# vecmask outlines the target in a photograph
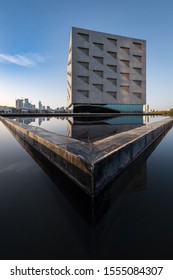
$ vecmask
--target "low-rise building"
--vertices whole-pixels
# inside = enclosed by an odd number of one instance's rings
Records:
[[[13,110],[11,110],[13,109],[6,106],[0,106],[0,113],[12,113]]]

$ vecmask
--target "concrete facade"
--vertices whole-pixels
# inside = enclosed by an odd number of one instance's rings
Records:
[[[87,30],[73,27],[71,32],[68,59],[67,81],[68,85],[68,92],[67,101],[68,107],[73,110],[81,105],[86,106],[95,106],[122,112],[134,112],[143,111],[143,105],[146,104],[146,41],[138,39]]]

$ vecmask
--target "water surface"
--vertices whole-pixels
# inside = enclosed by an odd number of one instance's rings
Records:
[[[172,186],[173,176],[172,168],[173,164],[173,129],[169,130],[163,139],[159,139],[154,145],[110,184],[106,192],[102,193],[96,200],[91,200],[77,188],[74,183],[70,181],[45,160],[31,147],[15,136],[0,122],[0,252],[1,259],[173,259],[173,225],[172,221],[173,209],[173,190]],[[62,131],[66,129],[59,120],[56,126]],[[47,122],[41,122],[49,129],[48,123],[54,122],[53,119]]]

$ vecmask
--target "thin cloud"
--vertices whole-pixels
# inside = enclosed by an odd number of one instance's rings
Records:
[[[32,53],[22,54],[12,55],[0,53],[0,63],[10,63],[25,67],[29,67],[38,65],[39,63],[43,63],[44,61],[43,57],[40,56],[40,55]]]

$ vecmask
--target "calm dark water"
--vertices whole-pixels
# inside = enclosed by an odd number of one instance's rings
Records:
[[[70,181],[58,171],[48,162],[39,156],[36,151],[16,137],[0,122],[0,259],[7,259],[173,259],[173,224],[172,220],[173,210],[173,129],[169,130],[163,139],[160,139],[135,162],[128,168],[94,201],[84,194]]]

